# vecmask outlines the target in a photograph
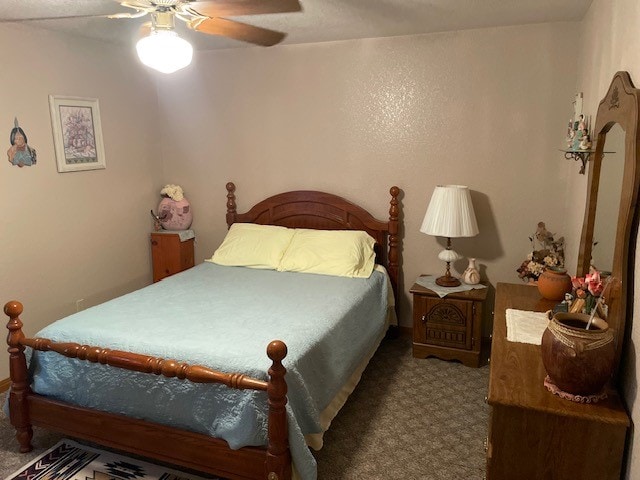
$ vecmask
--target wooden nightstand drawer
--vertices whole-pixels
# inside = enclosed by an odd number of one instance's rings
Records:
[[[194,266],[194,238],[192,238],[182,241],[178,233],[151,233],[151,248],[153,268],[153,281],[157,282],[168,276],[178,273]]]
[[[470,301],[458,300],[439,299],[418,295],[414,299],[414,341],[421,343],[426,343],[470,350],[472,346],[473,337],[471,328],[474,308],[474,303]]]
[[[451,293],[442,298],[433,291],[415,283],[410,291],[413,295],[413,356],[419,358],[434,356],[443,359],[460,361],[466,365],[478,367],[480,363],[482,312],[482,306],[486,298],[487,292],[486,288]]]

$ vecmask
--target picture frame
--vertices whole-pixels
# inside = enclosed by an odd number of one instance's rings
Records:
[[[106,169],[106,164],[98,98],[89,98],[49,95],[49,103],[58,173],[102,169]]]

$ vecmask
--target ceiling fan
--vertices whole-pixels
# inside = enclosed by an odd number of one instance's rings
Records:
[[[115,0],[118,4],[135,11],[104,15],[78,15],[5,20],[10,22],[77,18],[100,17],[114,19],[136,19],[149,15],[151,20],[140,27],[141,37],[136,46],[140,58],[143,63],[164,73],[171,73],[188,65],[191,61],[193,49],[187,41],[178,36],[175,30],[175,17],[184,22],[190,30],[207,34],[218,35],[262,46],[272,46],[282,41],[286,37],[285,33],[251,25],[222,17],[277,13],[296,12],[302,10],[299,0],[119,0]]]

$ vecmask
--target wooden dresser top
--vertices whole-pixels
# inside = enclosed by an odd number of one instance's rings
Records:
[[[545,388],[543,383],[546,373],[542,361],[540,345],[511,342],[507,340],[506,321],[506,310],[510,308],[523,310],[544,312],[552,308],[556,302],[542,299],[537,288],[528,285],[499,283],[496,290],[496,295],[490,370],[488,403],[493,406],[524,408],[564,416],[568,416],[610,423],[629,425],[629,418],[617,392],[609,387],[608,398],[594,404],[581,404],[562,399],[552,394]]]

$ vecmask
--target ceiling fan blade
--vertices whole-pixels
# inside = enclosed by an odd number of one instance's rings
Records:
[[[85,18],[107,18],[111,15],[107,14],[87,14],[85,15],[74,15],[64,16],[42,17],[14,18],[15,19],[0,19],[0,23],[7,23],[28,22],[33,21],[56,20],[72,19]]]
[[[286,35],[285,33],[254,26],[222,18],[207,18],[203,19],[197,19],[187,23],[190,28],[197,31],[209,34],[225,36],[230,38],[263,46],[271,46],[276,44],[283,40]]]
[[[133,19],[142,17],[148,14],[148,12],[143,10],[140,10],[135,13],[128,13],[128,12],[113,14],[114,15],[109,15],[108,18],[113,19]]]
[[[189,2],[187,7],[203,15],[211,17],[236,16],[277,13],[296,12],[302,10],[299,0],[210,0],[208,1],[197,1]]]

